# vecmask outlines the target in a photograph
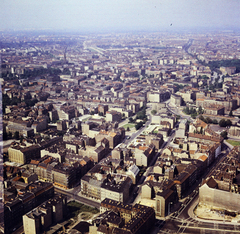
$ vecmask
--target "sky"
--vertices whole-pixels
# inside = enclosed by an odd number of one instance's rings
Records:
[[[207,28],[212,29],[216,28],[226,30],[240,27],[240,0],[0,0],[0,30],[27,30],[32,29],[39,30],[48,29],[52,30],[85,31],[118,31],[151,30],[156,31],[164,29],[178,30],[184,28],[198,29],[199,28]]]

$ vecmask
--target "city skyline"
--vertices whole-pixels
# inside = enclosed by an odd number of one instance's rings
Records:
[[[0,18],[2,23],[0,29],[1,31],[10,30],[35,30],[68,31],[90,32],[119,31],[157,31],[166,30],[170,32],[185,29],[215,29],[226,30],[239,28],[238,23],[240,19],[239,9],[240,5],[239,1],[214,0],[208,1],[188,1],[184,0],[178,1],[174,0],[170,1],[143,1],[133,0],[129,2],[124,0],[109,1],[109,0],[98,1],[94,0],[88,1],[57,1],[53,0],[49,1],[32,1],[26,0],[19,2],[13,0],[7,1],[1,1]]]
[[[105,33],[64,30],[60,31],[50,31],[37,29],[37,31],[25,30],[1,32],[1,62],[2,118],[0,127],[2,140],[2,155],[0,159],[1,183],[2,187],[0,195],[0,233],[18,233],[33,234],[64,229],[64,234],[77,230],[83,234],[81,217],[86,217],[84,223],[89,229],[89,233],[155,233],[162,232],[183,233],[200,233],[204,230],[215,232],[240,231],[240,180],[240,31],[225,29],[172,31],[168,29],[156,32],[144,31],[109,32]],[[173,21],[168,28],[175,27]]]

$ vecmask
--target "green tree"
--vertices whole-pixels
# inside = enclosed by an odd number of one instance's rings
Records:
[[[185,107],[187,108],[184,108],[183,112],[184,111],[188,116],[190,113],[189,107]]]
[[[143,126],[144,122],[142,121],[140,122],[135,125],[135,129],[137,130],[141,128]]]
[[[130,117],[129,120],[130,123],[133,123],[134,121],[132,117]]]
[[[223,131],[223,133],[222,131],[220,135],[225,139],[229,138],[228,137],[228,133],[225,131]]]
[[[19,140],[19,132],[17,130],[14,134],[14,139],[15,139]]]
[[[198,110],[198,114],[203,114],[204,112],[202,108],[202,106],[199,106]]]
[[[215,118],[212,122],[214,124],[218,124],[218,122]]]
[[[232,126],[232,124],[231,120],[227,119],[226,122],[226,126]]]
[[[151,113],[153,115],[154,115],[158,112],[156,110],[152,110]]]
[[[209,124],[213,123],[212,122],[212,119],[208,117],[206,119],[206,123]]]
[[[205,118],[201,115],[199,117],[200,121],[201,120],[205,122],[206,122]]]
[[[33,99],[27,99],[23,101],[25,102],[27,106],[33,106],[39,101],[35,98]]]
[[[226,123],[225,119],[221,119],[219,122],[219,126],[222,127],[226,127],[227,126]]]
[[[8,132],[7,136],[8,134],[8,139],[11,139],[12,137],[12,132]]]
[[[63,131],[58,131],[57,134],[59,136],[64,136],[65,132]],[[49,139],[49,138],[48,137],[48,139]]]
[[[24,139],[22,134],[21,136],[20,134],[20,143],[22,143],[23,139]]]
[[[141,120],[146,119],[147,119],[146,111],[146,107],[143,107],[142,110],[137,113],[136,119],[143,119]]]

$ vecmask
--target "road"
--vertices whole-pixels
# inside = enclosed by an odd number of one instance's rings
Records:
[[[171,100],[169,100],[165,102],[166,104],[167,109],[171,112],[176,115],[179,115],[181,119],[186,119],[191,122],[193,122],[193,119],[190,117],[192,116],[186,115],[183,113],[182,112],[179,107],[176,106],[169,101]]]
[[[163,143],[163,145],[161,149],[157,152],[151,161],[149,165],[149,166],[144,174],[141,178],[138,183],[138,188],[135,189],[135,191],[137,190],[139,192],[137,196],[136,197],[132,197],[132,199],[130,199],[130,203],[133,204],[135,204],[139,199],[141,195],[141,188],[143,183],[146,177],[147,178],[153,171],[153,167],[157,159],[162,153],[165,148],[167,148],[170,143],[175,136],[175,130],[173,129],[170,134],[167,141]],[[142,132],[144,130],[143,128]],[[151,114],[150,117],[151,118]],[[149,120],[151,121],[151,119]]]
[[[191,210],[195,204],[198,198],[198,193],[199,185],[200,181],[196,181],[193,187],[189,189],[189,194],[185,200],[176,205],[173,205],[170,209],[171,215],[167,216],[166,221],[158,221],[157,225],[162,228],[159,233],[169,233],[171,230],[175,233],[204,233],[223,230],[234,233],[240,230],[239,225],[232,225],[217,223],[218,222],[213,223],[205,222],[202,220],[198,219],[192,215],[189,215],[189,210]],[[164,144],[162,148],[156,153],[145,173],[142,177],[138,183],[138,185],[133,192],[130,197],[129,204],[135,204],[135,203],[141,195],[141,187],[146,177],[153,172],[153,167],[158,157],[162,154],[163,150],[167,147],[175,136],[175,129],[173,129],[170,136]],[[80,186],[79,186],[68,191],[56,188],[55,190],[63,194],[67,195],[68,201],[73,200],[86,204],[90,206],[100,208],[100,201],[94,201],[78,195],[80,191]],[[145,130],[147,126],[151,124],[151,113],[150,115],[151,108],[147,109],[148,120],[144,126],[136,132],[132,134],[131,139],[125,140],[125,144],[128,144],[132,141],[138,136]],[[177,110],[177,107],[172,106],[168,103],[167,105],[171,112],[189,120],[192,121],[191,117],[183,114]],[[215,167],[218,162],[224,155],[222,153],[218,160],[217,159],[206,172],[203,176],[205,178],[210,174],[211,168]],[[125,124],[128,122],[124,123],[121,124]]]
[[[201,181],[196,181],[194,185],[190,188],[188,196],[180,203],[175,205],[173,209],[171,214],[166,219],[164,225],[161,229],[159,233],[169,233],[170,231],[176,233],[217,233],[221,232],[230,233],[240,233],[240,225],[235,223],[230,223],[219,221],[206,220],[195,217],[193,211],[198,203],[199,197],[199,188],[201,184],[198,183]],[[229,151],[226,145],[223,145],[223,149],[225,150],[225,153],[220,154],[213,164],[205,172],[202,178],[207,178],[211,173],[212,169],[216,167],[223,159],[227,155]]]
[[[127,138],[124,142],[124,144],[128,145],[129,144],[143,132],[148,126],[149,125],[151,124],[152,119],[152,115],[150,114],[151,110],[151,108],[147,108],[146,113],[146,114],[148,118],[148,119],[144,126],[142,127],[137,131],[132,134],[128,140]],[[127,121],[124,125],[128,123]],[[135,116],[137,115],[133,116],[133,119]],[[123,126],[122,123],[121,126]]]
[[[97,201],[90,199],[87,198],[82,196],[79,196],[78,193],[79,187],[76,191],[75,189],[75,193],[72,191],[70,191],[64,190],[56,187],[54,188],[55,192],[68,196],[67,197],[67,201],[69,201],[74,200],[92,207],[95,207],[99,209],[100,207],[100,201]]]

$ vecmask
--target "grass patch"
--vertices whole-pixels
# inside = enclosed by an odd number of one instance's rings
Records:
[[[127,127],[132,128],[136,126],[133,124],[126,124],[122,127],[126,129],[129,128]]]
[[[81,121],[83,122],[84,122],[84,123],[88,121],[91,117],[89,117]]]
[[[76,219],[78,215],[79,214],[83,212],[89,212],[93,214],[95,214],[99,213],[99,210],[96,208],[91,207],[75,201],[72,201],[67,204],[68,208],[71,218],[72,218]]]
[[[228,143],[234,146],[240,146],[240,141],[228,140],[227,141]]]

